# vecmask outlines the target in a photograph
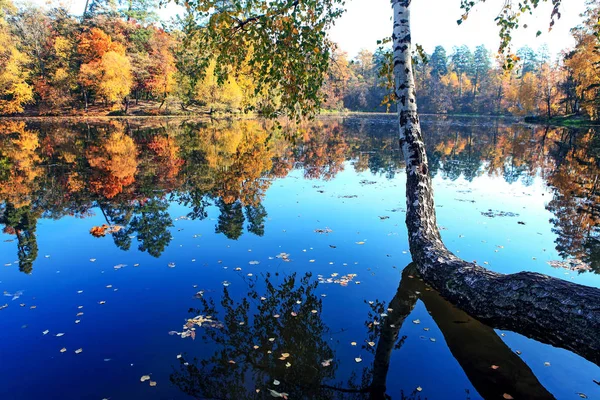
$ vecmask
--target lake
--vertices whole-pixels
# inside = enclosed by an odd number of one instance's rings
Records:
[[[387,381],[387,395],[394,399],[600,399],[600,367],[575,353],[530,339],[526,335],[487,327],[444,300],[412,271],[405,221],[405,176],[393,116],[323,117],[299,128],[257,120],[225,121],[138,120],[82,122],[0,120],[0,321],[0,399],[263,399],[383,399],[367,389],[374,381]],[[600,287],[600,138],[594,130],[527,126],[507,119],[423,117],[422,123],[433,181],[438,221],[444,242],[454,254],[498,272],[534,271],[589,286]]]

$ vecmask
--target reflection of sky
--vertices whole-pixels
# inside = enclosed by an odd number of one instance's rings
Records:
[[[88,229],[103,222],[99,215],[89,219],[40,220],[37,232],[40,253],[31,276],[20,273],[15,265],[0,269],[0,290],[11,292],[25,290],[21,299],[0,298],[0,304],[9,303],[9,308],[0,311],[3,333],[0,349],[0,399],[47,398],[53,392],[65,399],[96,398],[183,398],[168,382],[171,366],[176,364],[176,355],[185,352],[198,356],[211,354],[201,341],[182,340],[166,333],[181,328],[189,307],[198,306],[192,295],[202,288],[218,301],[224,280],[230,281],[232,296],[240,298],[246,290],[242,277],[245,273],[309,271],[321,275],[356,273],[359,283],[344,287],[322,284],[318,293],[325,294],[322,318],[332,331],[330,343],[340,364],[338,381],[372,363],[372,356],[348,343],[364,341],[368,307],[363,301],[377,299],[389,303],[397,290],[401,269],[410,262],[404,220],[404,175],[398,174],[391,180],[365,172],[357,175],[350,164],[330,182],[303,180],[301,171],[294,171],[286,178],[273,182],[263,203],[269,215],[262,238],[246,233],[236,242],[214,233],[218,211],[212,206],[206,221],[175,220],[172,243],[158,260],[136,250],[135,240],[129,253],[116,249],[110,238],[93,239]],[[600,286],[600,277],[590,274],[569,274],[546,265],[547,260],[557,259],[549,213],[544,207],[550,196],[540,179],[526,187],[519,183],[509,185],[501,178],[477,177],[471,184],[461,179],[453,182],[438,177],[434,179],[439,224],[447,229],[441,232],[448,247],[466,260],[475,260],[498,272],[537,271],[589,285]],[[422,395],[432,399],[466,398],[465,389],[470,391],[472,400],[479,397],[445,344],[440,332],[420,301],[399,334],[409,336],[401,349],[394,351],[388,379],[389,393],[410,392],[417,386],[423,387]],[[589,397],[600,396],[600,388],[591,381],[598,378],[599,368],[568,352],[554,349],[509,332],[503,338],[511,348],[519,350],[540,381],[558,398],[573,398],[575,392],[585,392]],[[12,263],[16,256],[16,243],[0,242],[0,263]],[[486,218],[479,213],[488,209],[520,213],[519,217]],[[149,374],[159,383],[155,389],[139,382],[141,375]],[[173,204],[169,211],[173,219],[188,213],[186,208]],[[268,259],[282,252],[290,253],[291,263]],[[328,227],[334,232],[321,236],[313,230]],[[431,327],[424,341],[422,327]],[[114,270],[116,264],[128,264],[124,269]],[[358,355],[364,359],[360,365],[353,361]],[[73,354],[76,348],[83,348],[83,354]],[[65,337],[52,336],[64,331]],[[358,198],[339,198],[355,194]],[[256,259],[260,265],[247,264]],[[420,318],[420,325],[410,323]],[[375,183],[361,184],[364,179]]]

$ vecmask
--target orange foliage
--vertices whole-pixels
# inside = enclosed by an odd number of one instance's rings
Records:
[[[112,198],[123,191],[123,188],[128,186],[134,183],[138,164],[136,146],[132,139],[121,132],[115,132],[103,141],[101,145],[92,147],[86,156],[90,166],[95,170],[89,183],[92,191],[107,198]]]
[[[0,182],[0,197],[13,204],[18,208],[30,204],[31,200],[30,196],[36,187],[36,178],[42,175],[42,170],[39,164],[40,158],[37,153],[39,146],[38,138],[36,134],[26,129],[25,123],[9,121],[0,124],[0,159],[4,158],[11,166],[8,179]]]

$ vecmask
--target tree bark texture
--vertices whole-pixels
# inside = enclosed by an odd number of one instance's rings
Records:
[[[576,284],[537,273],[523,272],[507,275],[490,271],[474,263],[467,262],[457,257],[447,249],[442,241],[437,224],[432,186],[417,108],[415,86],[412,69],[410,25],[410,0],[392,0],[394,16],[393,51],[395,83],[399,123],[399,139],[406,165],[407,180],[406,187],[407,211],[406,217],[411,255],[422,277],[445,298],[479,320],[501,329],[516,331],[540,341],[565,348],[578,354],[595,363],[600,363],[600,289]]]

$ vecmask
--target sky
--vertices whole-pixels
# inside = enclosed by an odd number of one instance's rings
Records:
[[[484,44],[487,48],[495,50],[499,45],[498,30],[494,20],[505,0],[486,0],[485,4],[478,5],[464,23],[458,27],[456,21],[461,17],[460,0],[413,0],[412,5],[411,18],[413,43],[421,44],[429,54],[438,45],[443,45],[449,53],[454,45],[466,45],[473,49],[476,45]],[[346,12],[337,22],[330,33],[330,38],[352,58],[362,49],[373,51],[377,48],[376,41],[391,35],[392,28],[390,0],[346,0]],[[522,21],[530,27],[516,32],[513,38],[514,49],[527,45],[535,49],[545,43],[554,57],[562,50],[575,45],[569,30],[581,22],[580,14],[585,10],[585,0],[564,0],[560,11],[562,15],[552,31],[548,32],[551,5],[549,1],[540,6],[533,17],[529,16]],[[85,0],[65,0],[61,2],[69,6],[74,14],[81,15],[85,4]],[[159,11],[161,18],[168,19],[177,13],[178,7],[172,4]],[[48,0],[33,0],[34,3],[43,4]],[[544,32],[539,38],[534,37],[538,30]]]
[[[478,5],[464,23],[459,26],[456,22],[461,17],[460,0],[413,0],[411,8],[411,26],[413,43],[421,44],[430,54],[437,45],[443,45],[449,52],[453,46],[464,44],[472,48],[483,43],[489,49],[497,50],[499,44],[498,29],[494,21],[505,0],[487,0],[485,4]],[[375,50],[377,40],[391,35],[392,28],[390,0],[347,0],[346,12],[336,24],[330,35],[332,40],[351,56],[355,55],[362,49]],[[544,3],[532,17],[528,16],[522,21],[528,24],[528,28],[517,31],[513,38],[513,47],[518,48],[527,45],[535,49],[544,43],[548,45],[550,51],[554,56],[564,49],[573,46],[574,42],[570,34],[570,29],[581,22],[580,14],[584,11],[585,0],[564,0],[560,10],[563,15],[549,34],[548,30],[552,5]],[[538,30],[544,32],[539,38],[534,37]]]

